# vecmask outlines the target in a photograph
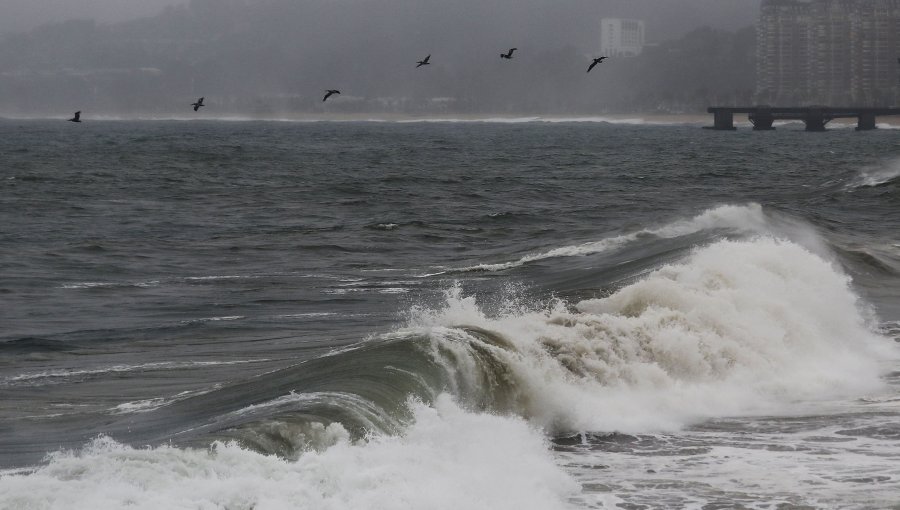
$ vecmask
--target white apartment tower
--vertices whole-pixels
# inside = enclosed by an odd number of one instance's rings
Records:
[[[602,18],[601,23],[601,55],[618,57],[625,56],[636,56],[641,54],[644,44],[644,24],[643,20],[614,18]]]

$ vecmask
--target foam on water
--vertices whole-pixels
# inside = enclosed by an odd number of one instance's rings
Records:
[[[867,187],[875,187],[890,183],[900,178],[900,159],[893,159],[878,166],[864,168],[847,186],[848,190]]]
[[[449,359],[473,358],[467,344],[485,343],[467,331],[473,327],[490,333],[493,345],[478,345],[508,367],[516,411],[551,432],[592,431],[648,432],[673,430],[709,417],[798,411],[800,404],[879,391],[882,387],[880,360],[897,360],[896,347],[866,323],[866,310],[850,287],[850,280],[827,261],[795,243],[763,237],[742,241],[721,241],[696,250],[686,261],[665,267],[607,297],[582,301],[571,308],[560,302],[543,311],[512,310],[498,317],[487,317],[473,296],[464,297],[459,289],[452,290],[443,309],[413,311],[411,324],[436,342],[435,357],[445,350],[456,350]],[[456,362],[460,387],[477,385],[476,365]]]
[[[57,452],[32,473],[0,473],[0,508],[73,509],[151,508],[256,510],[298,508],[349,509],[437,508],[558,509],[580,506],[613,506],[629,494],[623,489],[595,494],[585,491],[561,468],[544,435],[571,432],[681,433],[687,425],[717,417],[830,412],[835,400],[866,396],[879,401],[885,360],[896,364],[898,347],[875,331],[847,276],[812,248],[823,243],[797,225],[775,221],[754,204],[747,206],[725,206],[642,233],[666,237],[725,227],[752,236],[742,240],[720,240],[696,249],[681,262],[666,265],[605,297],[530,309],[511,298],[500,313],[488,314],[476,298],[453,286],[438,309],[414,307],[405,326],[377,340],[416,339],[448,375],[449,384],[431,405],[410,401],[411,417],[398,435],[374,434],[355,442],[342,424],[304,424],[302,429],[285,429],[301,447],[295,459],[260,454],[231,443],[217,443],[209,449],[161,447],[138,449],[102,437],[78,452]],[[239,421],[290,409],[322,395],[291,393],[239,409],[222,419]],[[724,446],[707,459],[722,469],[708,471],[729,480],[755,459]],[[767,466],[786,464],[791,455],[762,452],[752,483],[785,492]],[[633,457],[591,459],[611,465],[640,477]],[[796,228],[802,244],[755,233]],[[693,472],[662,457],[646,464],[654,470]],[[115,411],[133,413],[160,406],[163,401],[140,401]],[[103,367],[103,371],[171,369],[170,364]],[[23,375],[20,381],[90,375],[58,372]],[[567,467],[579,476],[602,477],[583,466]],[[864,469],[847,472],[850,480]],[[736,494],[745,484],[733,483]],[[477,411],[485,406],[496,415]]]
[[[673,115],[670,119],[663,120],[660,116],[654,118],[607,116],[578,116],[570,117],[548,116],[516,117],[439,117],[404,119],[395,122],[401,123],[488,123],[511,124],[542,123],[597,123],[636,126],[651,125],[668,126],[689,125],[701,122],[691,117]]]
[[[92,114],[89,120],[104,122],[208,122],[263,122],[305,124],[328,123],[395,123],[399,124],[422,123],[484,123],[507,124],[540,123],[600,123],[636,126],[647,125],[672,126],[698,124],[705,123],[698,116],[673,114],[667,118],[663,115],[655,115],[647,117],[637,116],[575,116],[571,117],[551,116],[498,117],[480,116],[452,117],[412,117],[393,115],[374,116],[342,115],[328,115],[316,117],[231,115],[204,116],[163,115],[149,116],[145,115],[127,116],[104,114]],[[0,118],[11,120],[66,120],[68,117],[28,116],[6,116]]]
[[[52,455],[47,464],[27,476],[16,472],[0,474],[0,505],[5,508],[110,510],[119,508],[188,510],[204,509],[255,510],[294,509],[376,509],[380,510],[422,508],[454,510],[473,508],[521,510],[548,510],[570,508],[569,498],[578,493],[578,485],[556,465],[541,434],[519,419],[465,412],[445,395],[431,407],[411,402],[415,419],[401,436],[375,436],[353,444],[345,431],[335,423],[321,431],[332,438],[334,446],[320,452],[309,451],[295,461],[257,454],[232,444],[218,443],[208,450],[182,449],[166,446],[142,449],[127,447],[107,438],[99,438],[79,452],[63,452]]]
[[[170,361],[135,364],[123,364],[82,369],[60,369],[26,373],[0,378],[0,387],[7,387],[20,385],[37,386],[48,384],[60,384],[69,382],[74,378],[83,378],[107,374],[124,373],[139,371],[155,371],[178,370],[214,366],[235,365],[271,361],[265,358],[261,359],[221,361],[192,361],[174,362]]]
[[[647,229],[590,242],[557,248],[546,251],[526,255],[515,261],[491,264],[480,264],[463,268],[458,271],[499,271],[521,266],[533,262],[550,258],[591,255],[617,249],[644,236],[655,236],[663,238],[673,238],[713,229],[723,229],[741,233],[763,233],[771,230],[770,221],[759,204],[752,203],[745,205],[723,205],[706,211],[690,219],[676,221],[657,228]]]

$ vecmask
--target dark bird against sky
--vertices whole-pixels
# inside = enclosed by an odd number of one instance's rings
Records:
[[[602,63],[608,57],[604,56],[600,56],[602,57],[594,58],[593,60],[589,67],[588,66],[587,72],[589,72],[598,64]]]
[[[324,102],[325,101],[330,97],[335,94],[340,94],[340,90],[330,89],[325,92],[327,92],[322,101]]]
[[[203,103],[204,99],[204,97],[200,97],[197,102],[193,103],[192,102],[193,109],[195,112],[199,110],[199,108],[205,106]]]
[[[68,121],[73,122],[81,122],[80,118],[81,112],[82,111],[77,111],[74,113],[74,117],[70,119],[68,119]]]
[[[500,57],[504,59],[512,59],[513,57],[513,52],[517,50],[517,48],[510,48],[506,54],[501,54]]]
[[[431,56],[430,54],[427,56],[422,60],[417,62],[417,64],[416,68],[420,67],[424,65],[429,65],[430,63],[429,61]]]

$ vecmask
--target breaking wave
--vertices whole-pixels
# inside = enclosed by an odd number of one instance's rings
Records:
[[[137,449],[102,436],[78,452],[58,452],[49,457],[47,465],[29,474],[16,474],[0,477],[0,506],[7,508],[58,508],[63,501],[65,508],[98,510],[180,508],[222,508],[240,510],[285,508],[383,510],[419,508],[484,508],[516,510],[549,510],[569,508],[568,498],[578,492],[578,485],[549,457],[545,438],[522,420],[466,412],[445,395],[429,406],[411,401],[413,421],[401,436],[375,436],[354,442],[339,424],[317,429],[330,443],[328,449],[307,451],[295,461],[250,451],[232,442],[218,442],[206,449],[163,447]]]
[[[553,457],[546,438],[581,432],[647,433],[673,431],[711,417],[791,413],[849,396],[868,395],[883,389],[884,360],[898,359],[895,343],[877,333],[848,276],[823,257],[797,243],[761,234],[744,239],[718,239],[606,296],[569,303],[559,300],[540,306],[526,306],[511,297],[501,313],[489,313],[478,298],[453,285],[438,306],[412,306],[403,327],[317,359],[188,398],[133,403],[133,408],[112,410],[123,433],[144,425],[173,442],[141,449],[101,436],[79,451],[56,452],[31,472],[0,475],[0,500],[12,508],[122,508],[222,508],[247,510],[286,507],[348,509],[440,508],[567,509],[580,489]],[[748,231],[769,229],[771,222],[757,206],[719,208],[645,233],[674,236],[724,226]]]
[[[583,256],[615,250],[644,237],[674,238],[717,229],[741,234],[765,233],[779,230],[779,225],[784,229],[790,223],[785,219],[777,220],[767,216],[760,204],[752,203],[747,205],[724,205],[710,209],[690,219],[676,221],[657,228],[651,228],[580,244],[567,246],[525,255],[517,260],[499,263],[484,263],[462,268],[456,271],[462,272],[479,271],[501,271],[525,265],[532,262],[559,257]]]
[[[457,290],[450,293],[443,310],[416,312],[414,321],[436,345],[435,351],[455,349],[452,359],[466,359],[465,349],[487,350],[503,369],[512,410],[550,431],[610,431],[643,432],[671,430],[707,417],[783,411],[801,402],[874,391],[880,387],[878,360],[891,348],[866,320],[866,310],[850,286],[850,279],[823,259],[795,243],[762,237],[743,241],[724,240],[696,250],[686,261],[664,267],[607,297],[582,301],[571,306],[559,302],[549,309],[487,318],[473,297],[462,297]],[[457,377],[468,378],[470,387],[479,387],[470,369],[454,368]]]

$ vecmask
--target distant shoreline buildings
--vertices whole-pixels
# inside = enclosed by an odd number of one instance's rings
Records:
[[[900,0],[763,0],[757,30],[757,99],[759,103],[775,105],[888,106],[900,103]]]
[[[617,57],[635,57],[642,53],[645,42],[645,29],[643,20],[615,18],[602,18],[601,23],[601,41],[600,54],[604,56]]]

